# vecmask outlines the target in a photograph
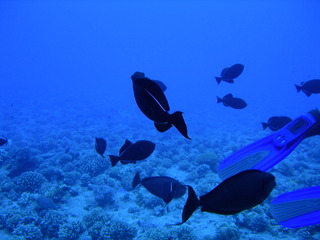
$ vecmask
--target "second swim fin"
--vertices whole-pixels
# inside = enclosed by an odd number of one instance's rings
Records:
[[[307,188],[283,194],[274,199],[271,204],[271,213],[277,222],[285,227],[294,228],[307,226],[316,224],[320,224],[320,185],[315,187]]]

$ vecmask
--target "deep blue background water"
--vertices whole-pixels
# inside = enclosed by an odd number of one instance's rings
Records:
[[[149,78],[161,80],[167,84],[168,88],[167,94],[172,110],[181,110],[187,113],[199,109],[217,115],[235,111],[216,104],[216,96],[223,96],[229,92],[246,100],[249,106],[241,114],[266,112],[265,117],[282,114],[295,116],[317,106],[320,97],[315,95],[308,98],[302,93],[297,94],[293,84],[320,77],[319,58],[320,52],[318,24],[318,10],[320,5],[319,1],[250,1],[1,1],[0,6],[0,47],[1,102],[8,104],[43,103],[76,105],[80,103],[98,105],[101,112],[113,107],[125,112],[127,108],[135,108],[130,77],[136,71],[144,71]],[[245,65],[244,73],[233,84],[223,83],[218,86],[213,77],[219,75],[222,69],[236,63],[241,63]]]

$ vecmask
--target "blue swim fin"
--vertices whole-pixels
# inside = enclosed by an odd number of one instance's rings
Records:
[[[320,224],[320,185],[315,187],[307,188],[283,194],[274,199],[271,204],[271,213],[277,222],[285,227],[292,228],[302,227],[316,224]]]
[[[307,137],[308,130],[317,122],[315,118],[311,113],[307,113],[298,117],[278,131],[253,143],[231,155],[221,162],[218,168],[218,173],[221,179],[223,180],[232,176],[242,171],[250,169],[257,169],[263,171],[267,171],[290,154],[303,139]]]

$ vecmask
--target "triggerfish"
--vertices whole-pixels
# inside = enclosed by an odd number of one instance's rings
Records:
[[[171,128],[173,124],[179,132],[185,137],[189,139],[187,132],[187,128],[181,111],[177,111],[171,114],[169,112],[170,108],[166,97],[164,93],[164,86],[159,83],[152,80],[146,77],[144,73],[140,72],[135,72],[131,77],[133,85],[134,95],[137,104],[139,108],[144,114],[146,116],[154,122],[154,125],[159,132],[164,132]]]
[[[149,192],[158,197],[163,199],[163,200],[167,205],[174,198],[179,198],[183,196],[185,194],[186,190],[186,186],[182,184],[176,180],[172,178],[164,176],[152,177],[148,177],[141,179],[140,178],[140,174],[136,172],[136,176],[135,174],[132,184],[132,187],[135,188],[138,184],[142,184]]]
[[[144,160],[152,154],[155,148],[155,144],[153,142],[145,140],[141,140],[134,143],[132,143],[128,140],[126,140],[124,145],[121,148],[119,152],[119,156],[117,156],[109,155],[112,166],[115,166],[119,161],[123,164],[131,163],[135,163],[138,161]]]
[[[219,85],[221,81],[224,81],[230,83],[234,83],[234,78],[236,78],[243,72],[244,66],[245,65],[239,64],[235,64],[230,67],[224,68],[221,73],[221,77],[216,77],[216,80]]]
[[[96,142],[95,140],[95,146],[96,152],[104,158],[104,155],[103,155],[106,149],[107,145],[107,143],[105,139],[101,138],[95,138]]]
[[[236,109],[242,109],[246,107],[247,105],[247,104],[243,99],[234,97],[233,96],[231,93],[226,95],[223,98],[217,97],[217,103],[218,103],[222,102],[224,106],[230,107]]]
[[[296,85],[295,86],[298,92],[300,92],[302,90],[308,97],[312,94],[316,94],[320,93],[320,79],[313,79],[315,80],[310,80],[306,82],[302,82],[301,85],[302,86]]]
[[[262,122],[263,130],[264,130],[269,127],[269,129],[273,131],[277,131],[286,125],[290,122],[292,121],[292,119],[286,116],[273,116],[275,117],[270,117],[268,120],[268,122]]]

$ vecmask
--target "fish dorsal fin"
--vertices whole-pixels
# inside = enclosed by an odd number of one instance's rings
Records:
[[[124,144],[120,149],[119,151],[119,155],[120,155],[131,145],[133,144],[127,139],[126,140]]]
[[[163,92],[165,92],[167,88],[166,85],[162,82],[158,80],[152,80],[156,83],[158,84],[156,85],[160,85],[159,86]]]
[[[226,95],[222,98],[224,99],[228,99],[233,98],[233,95],[230,93]]]
[[[227,67],[223,69],[221,73],[222,78],[223,76],[227,71],[229,68],[230,67]]]

